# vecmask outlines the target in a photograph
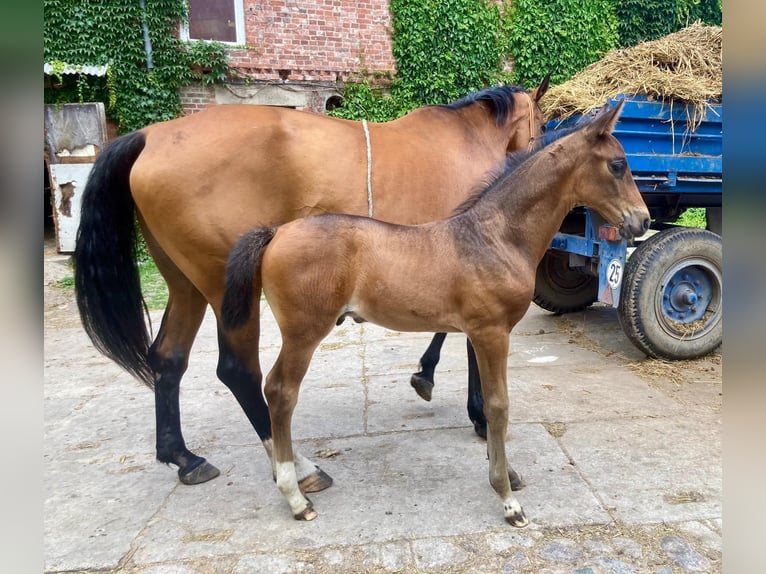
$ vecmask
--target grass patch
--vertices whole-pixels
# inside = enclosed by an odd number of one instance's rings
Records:
[[[55,282],[55,287],[66,290],[74,290],[74,277],[70,275],[63,278]]]
[[[140,278],[142,293],[147,305],[150,310],[161,310],[166,307],[168,299],[168,293],[167,286],[152,259],[148,259],[138,263],[139,274]],[[56,287],[63,290],[74,290],[74,275],[68,275],[54,282]]]
[[[161,310],[166,307],[168,299],[168,293],[167,286],[163,278],[159,272],[153,260],[149,259],[138,263],[142,292],[147,305],[150,310]]]
[[[675,223],[680,226],[700,228],[706,228],[706,208],[689,208],[681,214]]]

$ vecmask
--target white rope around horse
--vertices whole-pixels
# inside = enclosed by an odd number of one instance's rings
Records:
[[[535,117],[534,113],[535,109],[535,105],[530,95],[526,94],[529,101],[529,130],[530,138],[528,146],[529,151],[533,150],[535,145],[536,135],[534,128],[535,126]]]
[[[371,184],[371,172],[372,168],[371,147],[369,131],[366,119],[362,119],[362,124],[365,136],[367,157],[367,191],[368,211],[368,215],[371,219],[373,215],[373,202]]]

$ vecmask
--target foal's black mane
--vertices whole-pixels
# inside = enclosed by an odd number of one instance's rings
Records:
[[[512,112],[514,108],[514,103],[513,94],[524,92],[523,86],[515,85],[492,86],[466,95],[454,102],[440,106],[448,109],[457,110],[475,103],[484,102],[488,104],[495,116],[496,124],[501,125],[506,121],[508,114]]]
[[[592,121],[594,117],[581,120],[571,126],[546,131],[533,150],[519,150],[507,154],[499,166],[487,173],[484,180],[478,184],[477,188],[460,204],[453,211],[451,216],[459,215],[469,210],[484,196],[490,193],[508,179],[527,160],[555,141],[565,136],[582,129]]]

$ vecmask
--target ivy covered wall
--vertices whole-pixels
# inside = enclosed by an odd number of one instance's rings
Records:
[[[387,69],[377,69],[360,58],[356,80],[340,86],[344,93],[342,104],[330,113],[345,117],[381,121],[398,117],[414,107],[450,101],[494,82],[520,83],[529,89],[550,72],[554,84],[564,81],[614,47],[670,33],[698,18],[709,24],[721,24],[721,0],[390,0],[392,53],[397,71],[392,80],[390,60],[383,58]],[[107,78],[50,74],[45,101],[105,101],[108,114],[123,132],[182,114],[178,88],[195,83],[207,85],[231,80],[229,64],[242,65],[244,52],[258,52],[257,39],[248,32],[247,46],[227,47],[221,44],[202,42],[185,43],[177,38],[178,24],[186,18],[186,0],[145,0],[143,9],[139,0],[111,0],[108,10],[96,0],[44,0],[44,60],[52,64],[109,65]],[[144,25],[149,33],[153,66],[149,69],[144,41]],[[245,0],[245,12],[254,14],[260,4]],[[306,69],[319,68],[307,62]]]
[[[535,81],[543,70],[551,73],[551,82],[555,85],[566,81],[575,73],[589,64],[596,61],[609,50],[618,45],[617,29],[618,25],[614,0],[513,0],[509,27],[508,50],[514,59],[514,80],[525,85]]]
[[[138,0],[112,0],[107,9],[102,1],[44,0],[44,61],[54,64],[109,65],[107,77],[101,78],[84,75],[51,75],[51,86],[45,93],[45,103],[68,101],[104,101],[110,117],[117,122],[121,131],[128,131],[158,121],[177,116],[181,110],[177,88],[192,79],[188,56],[176,34],[178,24],[186,15],[186,0],[146,0],[144,10]],[[145,22],[148,29],[151,45],[152,70],[148,70],[143,31]]]
[[[621,47],[634,45],[642,41],[656,39],[676,31],[698,20],[708,25],[722,25],[722,0],[615,0],[615,6],[619,24],[618,30]]]

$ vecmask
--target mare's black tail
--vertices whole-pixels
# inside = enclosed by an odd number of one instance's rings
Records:
[[[240,327],[246,323],[251,316],[254,296],[253,289],[255,280],[260,272],[260,264],[263,251],[276,233],[276,228],[270,227],[258,227],[243,235],[235,245],[230,254],[227,262],[225,274],[225,284],[221,312],[223,327],[229,329]]]
[[[142,296],[135,252],[138,237],[135,222],[135,206],[129,186],[129,175],[132,167],[145,145],[145,136],[140,132],[132,132],[111,142],[97,158],[83,192],[80,221],[74,255],[74,267],[76,298],[81,320],[85,330],[96,348],[149,386],[153,387],[153,375],[147,359],[150,338],[144,318],[146,307]]]

